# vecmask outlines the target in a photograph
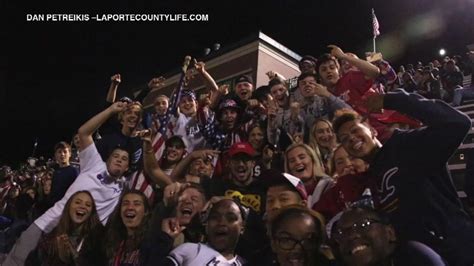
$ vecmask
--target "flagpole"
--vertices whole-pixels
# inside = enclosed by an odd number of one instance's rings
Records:
[[[380,33],[379,29],[380,27],[379,23],[376,17],[374,9],[372,7],[371,11],[372,15],[372,21],[373,39],[373,52],[376,53],[376,37],[381,34]]]
[[[373,52],[376,53],[376,38],[374,35],[373,40]]]

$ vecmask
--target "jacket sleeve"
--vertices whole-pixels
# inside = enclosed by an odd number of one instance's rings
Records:
[[[423,151],[425,157],[419,159],[432,165],[433,161],[427,158],[436,159],[436,163],[445,164],[450,157],[459,146],[467,134],[471,127],[471,121],[469,117],[453,108],[444,102],[439,100],[429,100],[417,94],[408,93],[403,90],[398,90],[393,92],[386,94],[384,98],[384,108],[396,110],[415,118],[421,121],[424,125],[423,127],[410,131],[406,134],[411,137],[404,139],[404,148],[416,148],[417,151]]]

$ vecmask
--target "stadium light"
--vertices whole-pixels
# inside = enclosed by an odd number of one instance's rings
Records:
[[[446,54],[446,50],[442,48],[439,50],[439,55],[442,56],[444,56]]]

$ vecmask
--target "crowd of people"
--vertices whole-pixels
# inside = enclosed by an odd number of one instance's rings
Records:
[[[446,165],[471,128],[471,119],[453,108],[472,95],[474,83],[463,88],[464,74],[474,70],[474,51],[469,52],[467,62],[458,57],[402,67],[398,73],[378,54],[372,54],[365,61],[330,44],[330,52],[317,57],[304,56],[299,63],[300,73],[295,82],[269,69],[267,86],[255,88],[251,74],[237,77],[232,88],[228,85],[218,86],[203,62],[193,61],[172,95],[158,95],[153,102],[154,110],[144,110],[140,101],[149,91],[160,89],[167,80],[161,77],[151,79],[146,90],[135,98],[115,99],[122,77],[118,74],[112,76],[107,98],[109,106],[81,125],[70,143],[61,140],[54,148],[54,160],[29,158],[28,163],[16,171],[4,166],[1,172],[0,252],[4,253],[4,265],[312,265],[474,265],[474,224],[461,203]],[[206,94],[198,97],[187,81],[194,76],[202,78],[207,88]],[[101,139],[92,138],[100,127]]]

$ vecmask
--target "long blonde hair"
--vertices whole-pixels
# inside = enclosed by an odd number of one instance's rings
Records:
[[[317,119],[313,124],[310,130],[309,137],[309,146],[313,149],[318,160],[320,161],[321,165],[324,165],[323,155],[315,137],[315,135],[316,127],[319,122],[323,122],[327,124],[331,130],[332,131],[334,132],[331,122],[329,120],[320,118],[322,119]],[[333,152],[329,148],[328,153],[329,153]]]
[[[286,172],[290,173],[289,169],[288,154],[290,151],[296,148],[300,147],[304,149],[311,159],[313,166],[312,171],[313,177],[319,177],[328,176],[324,171],[324,167],[322,163],[317,157],[315,152],[309,145],[302,143],[294,143],[287,148],[284,155],[284,162],[285,172]]]

